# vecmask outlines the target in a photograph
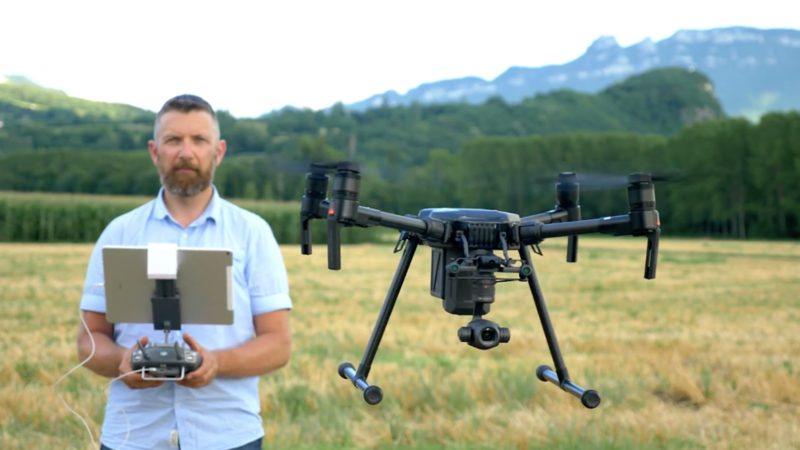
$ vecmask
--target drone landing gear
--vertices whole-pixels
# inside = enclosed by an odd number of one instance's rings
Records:
[[[533,262],[527,247],[523,246],[518,250],[524,263],[532,268],[531,272],[527,279],[541,323],[549,349],[555,365],[555,372],[548,365],[542,365],[537,368],[536,373],[537,378],[542,381],[549,381],[565,391],[580,399],[582,404],[590,410],[600,405],[600,395],[594,390],[586,390],[571,381],[559,347],[554,329],[552,325],[535,269],[533,269]]]
[[[420,240],[416,235],[404,236],[408,243],[400,260],[383,305],[360,363],[357,369],[349,361],[339,365],[338,372],[339,376],[352,382],[356,388],[363,392],[364,400],[371,405],[378,405],[383,400],[383,392],[378,386],[369,384],[367,380],[374,359]],[[526,275],[547,342],[555,367],[555,371],[548,366],[542,365],[537,368],[536,375],[539,380],[551,382],[563,390],[579,398],[585,407],[591,409],[596,408],[600,403],[600,395],[594,390],[586,390],[571,381],[558,345],[557,340],[534,268],[532,259],[527,247],[522,246],[519,251],[523,263],[530,268],[530,274]],[[459,340],[479,349],[488,349],[510,340],[510,331],[482,318],[477,312],[470,323],[459,330]],[[475,311],[481,311],[482,306]]]
[[[358,369],[354,369],[353,365],[348,362],[342,363],[338,368],[338,372],[341,377],[352,381],[357,388],[363,392],[365,401],[371,405],[376,405],[382,401],[383,393],[379,386],[371,385],[366,381],[381,340],[409,269],[420,240],[416,235],[407,235],[400,237],[408,241],[403,254],[399,262],[388,292]]]

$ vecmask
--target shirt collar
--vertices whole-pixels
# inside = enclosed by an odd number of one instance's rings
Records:
[[[212,196],[211,201],[203,213],[194,223],[199,224],[203,223],[207,220],[210,219],[217,223],[220,213],[220,197],[217,189],[212,183]],[[171,218],[164,202],[164,195],[165,189],[162,185],[156,198],[153,213],[154,218],[162,220],[167,218]]]

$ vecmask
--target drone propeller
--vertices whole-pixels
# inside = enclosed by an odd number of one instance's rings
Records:
[[[287,159],[277,156],[270,156],[267,163],[272,171],[288,174],[304,175],[308,173],[321,174],[329,173],[337,169],[338,161],[329,163],[299,159]],[[381,177],[381,174],[376,170],[370,167],[365,167],[362,165],[359,170],[362,175]]]
[[[575,175],[575,180],[579,185],[581,191],[614,190],[623,188],[630,183],[630,174],[620,175],[613,175],[596,172],[584,172],[578,171]],[[651,183],[672,183],[686,181],[688,177],[685,171],[678,169],[674,170],[650,171],[637,172],[650,174]],[[558,178],[549,174],[542,176],[534,176],[533,184],[544,185],[551,185],[559,182]]]

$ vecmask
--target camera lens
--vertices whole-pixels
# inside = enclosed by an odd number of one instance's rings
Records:
[[[491,341],[495,340],[496,336],[496,331],[489,327],[485,327],[481,332],[481,339],[484,341]]]

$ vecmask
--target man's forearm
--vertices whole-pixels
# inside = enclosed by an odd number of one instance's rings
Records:
[[[95,348],[94,355],[84,366],[99,375],[108,378],[114,378],[119,376],[119,368],[121,361],[126,349],[118,345],[114,342],[105,334],[98,332],[93,332],[92,337],[95,343]],[[85,360],[91,355],[92,349],[91,341],[87,335],[83,335],[79,341],[78,350],[78,357],[81,362]]]
[[[291,352],[291,339],[275,333],[268,333],[256,337],[242,345],[232,348],[212,352],[217,359],[219,365],[217,377],[243,377],[258,376],[266,374],[285,366],[289,361]]]

